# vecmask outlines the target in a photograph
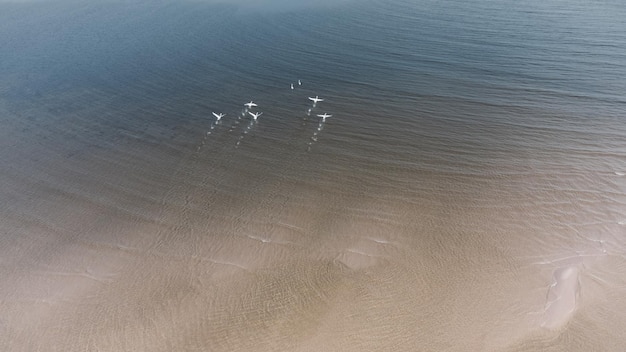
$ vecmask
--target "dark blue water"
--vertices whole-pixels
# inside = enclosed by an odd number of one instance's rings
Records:
[[[591,325],[607,331],[626,326],[626,320],[598,302],[626,309],[623,297],[626,247],[626,6],[618,1],[547,0],[541,1],[405,1],[243,2],[0,2],[0,248],[0,268],[11,284],[0,289],[0,345],[13,350],[66,350],[67,346],[88,346],[80,350],[189,350],[217,346],[211,349],[308,350],[324,349],[426,350],[619,350],[625,341],[617,335],[589,330]],[[552,313],[546,300],[554,273],[576,267],[580,290],[575,313]],[[170,279],[191,289],[174,297],[189,297],[189,304],[171,305],[174,314],[161,306]],[[29,342],[29,329],[46,329],[58,315],[66,320],[57,331],[42,332]],[[81,316],[111,312],[100,332]],[[250,313],[273,298],[278,318]],[[113,297],[125,297],[141,312],[130,318]],[[53,275],[71,277],[75,272],[92,281],[54,284]],[[242,106],[252,99],[263,113],[255,123]],[[221,293],[207,294],[207,286],[240,293],[240,304]],[[409,313],[396,321],[383,313],[400,307]],[[382,282],[389,288],[377,293],[371,282]],[[37,305],[23,316],[18,313],[26,303]],[[473,324],[458,323],[457,315],[472,317]],[[218,124],[210,112],[227,113]],[[314,106],[308,98],[318,95],[325,100]],[[301,300],[291,301],[280,293],[291,292]],[[195,260],[215,266],[198,270]],[[414,325],[425,326],[423,334],[410,329]],[[305,292],[310,283],[320,297]],[[363,342],[375,330],[376,342]],[[186,346],[179,336],[193,336]],[[203,320],[198,311],[217,318]],[[332,114],[325,122],[315,115]],[[371,318],[349,320],[363,313]],[[449,340],[437,336],[455,332]]]

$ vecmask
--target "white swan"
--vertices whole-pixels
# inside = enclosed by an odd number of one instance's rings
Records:
[[[255,122],[259,116],[263,114],[262,112],[255,113],[251,112],[247,112],[254,118]]]
[[[333,116],[330,114],[325,113],[323,114],[317,114],[317,116],[322,118],[323,120],[324,122],[326,118],[331,117]]]
[[[217,121],[220,121],[221,118],[227,114],[222,113],[218,113],[212,112],[212,114],[216,117]]]
[[[325,100],[321,98],[320,98],[317,96],[313,97],[308,97],[308,99],[313,101],[315,103],[319,102]]]

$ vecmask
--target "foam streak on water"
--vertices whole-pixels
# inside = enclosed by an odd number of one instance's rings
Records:
[[[625,8],[617,1],[383,1],[296,3],[231,1],[89,3],[53,1],[41,2],[0,2],[0,302],[0,350],[15,351],[558,351],[623,351],[626,303],[626,101]],[[242,105],[252,99],[263,113],[255,122]],[[226,113],[218,123],[210,112]],[[314,106],[307,97],[325,98]],[[333,116],[324,121],[316,116],[325,112]]]

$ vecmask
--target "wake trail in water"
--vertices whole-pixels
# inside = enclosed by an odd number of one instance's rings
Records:
[[[319,135],[323,129],[324,128],[325,120],[321,119],[323,120],[320,120],[312,136],[311,136],[307,146],[307,152],[311,151],[314,144],[317,143]]]
[[[249,122],[242,130],[235,145],[235,148],[238,148],[241,144],[246,136],[253,131],[254,127],[257,125],[258,121],[253,119],[249,121]]]
[[[196,153],[199,153],[204,145],[206,144],[208,138],[214,131],[217,125],[221,124],[221,121],[213,121],[209,127],[209,129],[203,135],[203,137],[201,141],[198,145],[196,149]]]

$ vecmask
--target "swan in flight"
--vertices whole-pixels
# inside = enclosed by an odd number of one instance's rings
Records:
[[[243,104],[249,108],[253,108],[251,107],[256,106],[258,105],[252,101],[248,102],[250,103]]]
[[[308,97],[308,99],[314,102],[314,104],[318,102],[325,100],[321,98],[320,99],[317,95],[316,97],[312,98],[314,97]]]
[[[255,122],[259,116],[263,114],[262,112],[255,113],[251,112],[247,112],[254,118]]]
[[[323,114],[317,114],[317,116],[322,118],[323,120],[324,122],[326,118],[331,117],[333,116],[330,114],[325,113]]]
[[[216,117],[217,121],[220,121],[221,118],[227,114],[222,113],[218,113],[212,112],[212,114]]]

